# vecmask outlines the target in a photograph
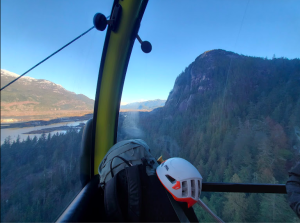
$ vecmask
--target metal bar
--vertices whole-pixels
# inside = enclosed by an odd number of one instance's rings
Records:
[[[136,36],[137,39],[140,43],[141,45],[143,41],[141,39],[139,35]]]
[[[202,183],[202,191],[209,192],[230,192],[251,193],[269,193],[286,194],[286,188],[284,184],[252,184],[232,183]]]
[[[203,201],[199,198],[197,202],[203,209],[213,217],[216,221],[220,223],[224,223],[224,221],[220,218],[212,211],[211,210]]]

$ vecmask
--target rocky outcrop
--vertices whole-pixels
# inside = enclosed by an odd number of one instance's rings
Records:
[[[192,104],[193,99],[199,94],[203,94],[206,92],[211,90],[220,80],[215,76],[216,70],[220,61],[224,62],[225,66],[229,67],[230,60],[240,58],[238,57],[243,57],[237,54],[223,50],[212,50],[205,52],[195,59],[195,61],[186,68],[184,72],[179,75],[176,79],[173,90],[170,93],[165,105],[166,108],[170,107],[179,109],[177,111],[184,112]]]

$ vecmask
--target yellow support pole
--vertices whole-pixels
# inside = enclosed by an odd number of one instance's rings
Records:
[[[120,0],[119,3],[122,7],[122,12],[118,30],[115,32],[110,31],[110,34],[106,52],[103,51],[102,57],[105,56],[105,60],[103,65],[102,74],[99,73],[98,85],[100,85],[98,100],[94,105],[98,105],[96,109],[97,114],[94,114],[94,118],[96,117],[95,135],[94,160],[94,175],[98,174],[98,166],[111,146],[113,146],[115,142],[115,136],[117,116],[119,112],[119,106],[123,84],[128,64],[128,60],[130,56],[135,36],[137,31],[136,27],[139,23],[143,14],[141,7],[144,2],[145,5],[145,0]]]

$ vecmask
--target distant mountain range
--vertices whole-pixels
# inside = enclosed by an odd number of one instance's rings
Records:
[[[36,79],[26,76],[21,78],[1,92],[1,121],[5,121],[5,119],[18,119],[25,120],[57,118],[58,117],[72,116],[81,115],[93,112],[94,100],[93,100],[82,94],[76,94],[67,90],[60,85],[54,83],[43,79]],[[1,69],[1,87],[2,87],[20,75]]]
[[[120,111],[125,110],[129,111],[133,110],[140,111],[138,110],[150,111],[156,108],[163,107],[165,104],[166,100],[163,100],[157,99],[155,100],[151,100],[147,101],[139,102],[130,103],[125,105],[121,105],[120,109],[122,110]]]
[[[24,121],[37,120],[39,119],[46,120],[64,117],[81,116],[86,114],[93,113],[94,104],[94,100],[82,94],[77,94],[67,90],[61,86],[50,81],[42,79],[36,79],[28,76],[24,76],[1,92],[1,122]],[[131,103],[126,105],[121,105],[121,111],[150,111],[156,108],[164,106],[166,100],[157,99],[148,101]],[[19,76],[19,75],[6,70],[1,69],[1,87],[2,87]]]

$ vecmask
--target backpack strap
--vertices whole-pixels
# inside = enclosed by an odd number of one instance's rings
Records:
[[[110,163],[110,169],[112,179],[114,176],[114,174],[112,170],[112,163],[113,161],[116,157],[119,158],[125,162],[128,166],[132,166],[132,163],[131,162],[126,160],[123,158],[119,156],[115,156],[115,158],[114,156]]]
[[[104,191],[104,202],[106,214],[109,221],[116,222],[125,222],[123,221],[139,222],[141,221],[142,197],[142,191],[140,178],[139,165],[131,166],[126,168],[117,174],[111,179],[106,183]],[[122,180],[119,175],[124,173],[125,170],[126,181],[127,181],[128,205],[127,214],[128,215],[124,216],[121,209],[118,197],[118,187],[121,183],[120,180]]]
[[[118,201],[117,186],[118,177],[114,177],[106,183],[104,191],[104,204],[107,217],[108,220],[114,222],[120,222],[124,221],[122,212]]]
[[[124,219],[120,205],[118,199],[118,182],[119,180],[118,175],[114,177],[114,175],[112,169],[112,165],[113,159],[117,157],[123,160],[128,166],[132,166],[131,162],[126,160],[123,158],[119,156],[115,156],[111,161],[110,166],[111,175],[112,179],[111,179],[106,183],[104,191],[104,200],[105,210],[109,221],[118,222],[124,221]]]
[[[140,222],[141,220],[141,212],[142,198],[141,185],[139,169],[139,165],[136,165],[129,168],[126,168],[125,170],[127,178],[128,188],[128,221],[135,222]]]

